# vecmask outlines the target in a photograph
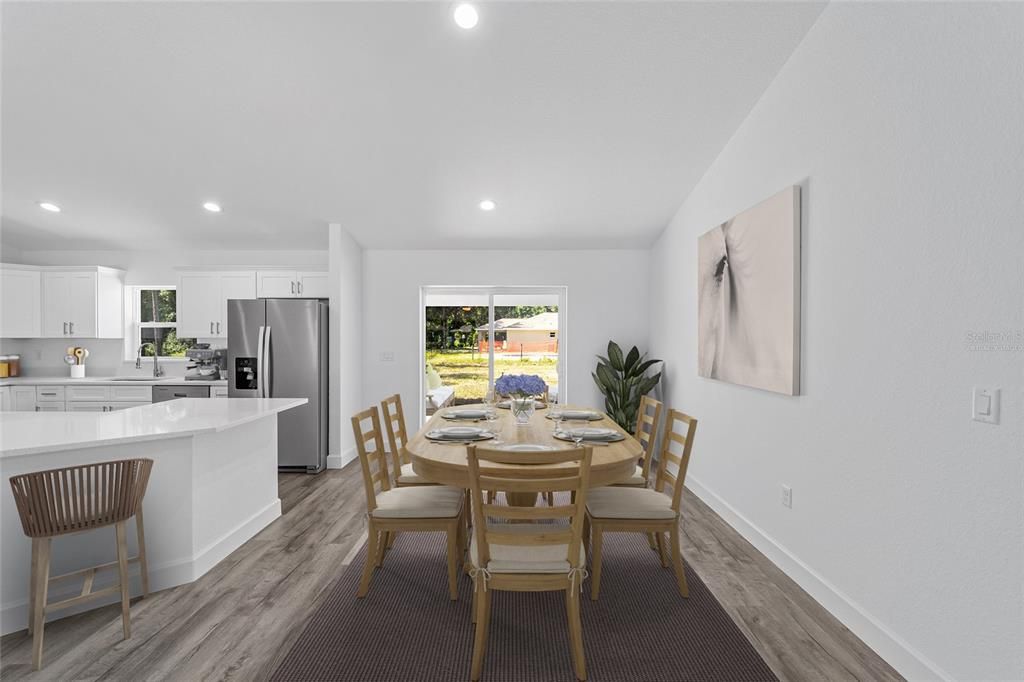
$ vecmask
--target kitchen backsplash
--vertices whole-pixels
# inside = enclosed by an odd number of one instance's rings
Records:
[[[142,370],[136,370],[134,361],[123,361],[124,344],[121,339],[57,339],[0,339],[0,354],[19,354],[21,358],[21,372],[23,376],[50,377],[70,375],[69,367],[62,361],[67,347],[73,345],[87,348],[90,354],[86,364],[86,376],[109,376],[146,375],[152,373],[152,358],[143,358]],[[182,360],[163,361],[159,362],[166,376],[183,376],[188,363]]]

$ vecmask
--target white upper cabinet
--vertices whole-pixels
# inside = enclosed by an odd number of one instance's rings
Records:
[[[179,338],[195,337],[200,338],[227,338],[227,300],[232,299],[251,299],[256,297],[256,276],[254,271],[240,271],[238,272],[184,272],[180,275],[177,293],[177,331]]]
[[[123,338],[123,272],[108,268],[46,270],[41,273],[42,327],[40,336],[66,338]]]
[[[272,270],[257,272],[257,298],[328,298],[328,273],[324,271],[291,271]]]
[[[0,338],[35,338],[41,336],[41,278],[39,270],[2,266],[0,270]]]

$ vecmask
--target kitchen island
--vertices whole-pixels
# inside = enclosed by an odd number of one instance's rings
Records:
[[[307,399],[181,399],[112,412],[88,413],[0,412],[0,470],[4,486],[0,498],[0,635],[26,628],[31,542],[24,536],[7,479],[21,473],[139,456],[155,460],[144,504],[146,541],[151,592],[194,581],[281,515],[277,483],[278,452],[277,413],[306,404]],[[113,527],[58,538],[52,545],[51,576],[114,560],[115,554]],[[69,583],[52,585],[50,601],[74,595],[81,586]],[[96,577],[96,590],[115,582],[114,574],[105,572]],[[130,554],[136,553],[134,528],[129,528]],[[140,592],[138,577],[133,574],[132,595]]]

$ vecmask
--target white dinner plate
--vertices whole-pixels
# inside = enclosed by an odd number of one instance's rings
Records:
[[[478,427],[470,426],[447,426],[436,429],[435,431],[444,436],[449,437],[462,438],[467,437],[478,436],[486,432],[486,430]]]
[[[624,436],[618,432],[612,429],[604,428],[586,427],[582,428],[568,429],[558,432],[554,437],[560,440],[572,441],[575,435],[581,437],[583,441],[606,442],[615,442],[623,440]]]
[[[504,400],[497,403],[496,406],[501,409],[510,409],[511,404],[509,400]],[[548,406],[544,402],[536,400],[534,401],[535,409],[538,410],[544,409]]]
[[[555,446],[543,444],[533,444],[519,443],[500,447],[497,449],[514,452],[545,452],[559,450]]]
[[[594,411],[586,410],[563,410],[556,414],[561,414],[562,419],[569,420],[581,420],[598,421],[604,418],[602,414]],[[553,419],[553,414],[549,414],[545,416],[549,419]]]
[[[446,419],[484,419],[487,415],[487,411],[480,409],[457,409],[445,413],[441,416]]]

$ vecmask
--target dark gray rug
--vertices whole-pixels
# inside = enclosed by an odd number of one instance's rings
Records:
[[[470,619],[472,580],[462,575],[459,602],[448,598],[443,534],[401,534],[382,569],[377,570],[367,598],[355,599],[366,547],[345,571],[272,677],[278,681],[401,682],[468,681],[470,672],[473,629]],[[773,673],[695,573],[688,569],[689,599],[680,598],[671,569],[663,569],[642,535],[606,534],[600,601],[589,601],[589,579],[584,583],[582,618],[588,680],[621,682],[746,681],[775,680]],[[564,593],[515,593],[495,591],[492,597],[492,616],[482,682],[542,682],[575,679],[570,659]]]

